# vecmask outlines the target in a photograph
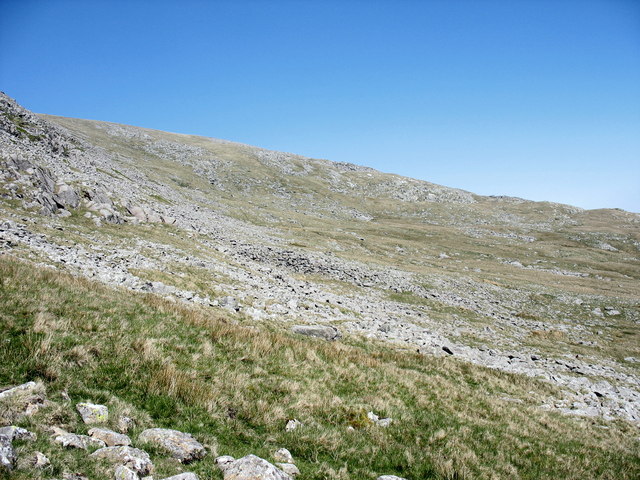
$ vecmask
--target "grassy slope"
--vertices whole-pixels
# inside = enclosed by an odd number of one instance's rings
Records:
[[[252,452],[266,458],[278,447],[290,448],[302,472],[301,479],[365,479],[395,473],[411,479],[440,478],[579,479],[590,478],[640,478],[640,448],[636,428],[623,422],[604,423],[541,411],[535,406],[553,392],[548,384],[447,359],[428,358],[367,343],[324,343],[235,323],[221,315],[184,308],[152,296],[112,289],[51,270],[42,270],[0,255],[0,385],[42,379],[54,404],[23,425],[40,433],[36,445],[21,444],[22,453],[37,448],[49,456],[56,467],[42,473],[27,471],[13,475],[13,479],[59,477],[63,470],[85,472],[92,478],[107,478],[106,467],[92,463],[80,452],[66,451],[48,441],[43,424],[60,425],[81,433],[86,429],[73,411],[73,403],[84,400],[107,403],[113,413],[126,412],[137,420],[137,431],[148,426],[165,426],[191,432],[218,454],[244,455]],[[396,420],[388,430],[367,425],[364,414],[371,409]],[[222,478],[213,465],[214,452],[204,460],[188,467],[206,478]],[[158,478],[178,472],[181,466],[154,454]],[[304,421],[306,427],[286,434],[283,426],[290,417]],[[66,389],[73,402],[65,403],[60,393]],[[357,428],[355,432],[345,430],[349,424]]]

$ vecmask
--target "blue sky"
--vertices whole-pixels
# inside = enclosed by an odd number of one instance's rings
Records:
[[[36,112],[102,120],[227,139],[334,161],[347,161],[484,194],[502,194],[567,203],[587,208],[614,207],[640,212],[640,1],[594,1],[228,1],[59,1],[1,0],[0,5],[0,89]]]

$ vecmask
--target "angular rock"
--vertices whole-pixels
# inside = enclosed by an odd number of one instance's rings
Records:
[[[329,341],[333,341],[341,338],[341,335],[337,328],[332,326],[318,325],[296,325],[291,328],[292,333],[308,336],[319,338]]]
[[[77,208],[80,203],[80,198],[73,188],[66,184],[60,186],[57,195],[56,193],[53,197],[57,205],[61,208],[71,207],[72,208]]]
[[[118,433],[108,429],[102,428],[93,428],[88,431],[88,433],[91,437],[96,438],[103,441],[107,446],[130,446],[131,442],[130,438],[126,435]]]
[[[114,475],[114,480],[139,480],[140,477],[138,475],[135,471],[123,465],[119,465],[115,470]]]
[[[186,472],[166,478],[162,480],[199,480],[199,477],[195,474],[190,472]]]
[[[54,442],[61,444],[64,447],[81,449],[86,450],[91,446],[98,447],[102,448],[106,446],[104,442],[100,440],[84,435],[79,435],[71,433],[64,433],[66,434],[59,435],[54,438]]]
[[[139,436],[137,440],[153,444],[165,450],[174,458],[178,460],[182,463],[188,463],[203,458],[206,453],[204,446],[197,441],[192,435],[175,430],[158,428],[144,430]]]
[[[8,426],[0,428],[0,435],[4,435],[9,437],[10,441],[16,440],[23,440],[34,441],[38,438],[36,434],[25,429],[20,427],[12,426]]]
[[[297,477],[300,473],[300,471],[297,467],[297,466],[292,463],[276,463],[275,465],[281,470],[292,477]]]
[[[248,455],[235,461],[227,468],[223,472],[223,476],[224,480],[292,480],[291,476],[276,467],[267,461],[254,455]]]
[[[107,461],[128,467],[139,475],[148,475],[153,469],[153,465],[148,454],[144,451],[136,448],[124,446],[106,447],[95,451],[90,456],[94,458],[107,460]]]
[[[12,471],[15,467],[17,459],[16,455],[9,437],[5,435],[0,435],[0,471]]]
[[[33,455],[30,460],[31,465],[35,468],[44,468],[50,465],[50,460],[42,452],[36,451]]]
[[[80,403],[76,405],[77,412],[79,412],[85,424],[94,424],[105,423],[108,419],[108,411],[107,406],[88,403]]]
[[[128,212],[134,217],[138,219],[140,222],[144,222],[147,220],[147,216],[143,208],[138,206],[130,206],[132,207],[127,207]]]
[[[292,456],[288,449],[284,448],[279,448],[273,455],[274,460],[278,462],[289,463],[294,463],[294,461]]]

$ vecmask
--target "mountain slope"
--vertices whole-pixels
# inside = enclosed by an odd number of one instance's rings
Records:
[[[283,331],[295,324],[319,324],[337,327],[346,343],[364,341],[396,350],[460,360],[549,382],[557,390],[538,404],[541,409],[635,422],[640,421],[640,282],[640,215],[619,210],[582,210],[571,206],[506,197],[487,197],[354,165],[307,158],[225,141],[108,123],[32,114],[3,94],[0,98],[0,212],[0,248],[13,256],[131,290],[146,291],[213,312],[221,311],[240,324]]]

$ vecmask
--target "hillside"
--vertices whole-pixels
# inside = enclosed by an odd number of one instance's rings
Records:
[[[188,430],[220,454],[268,456],[269,449],[286,445],[299,461],[300,478],[370,478],[387,473],[411,478],[635,478],[638,474],[640,401],[640,215],[620,210],[584,210],[571,206],[506,197],[487,197],[350,164],[307,158],[231,142],[95,121],[32,114],[4,94],[0,96],[0,246],[3,344],[0,386],[42,380],[54,405],[40,421],[80,429],[84,427],[61,413],[63,392],[71,401],[101,401],[137,416],[140,428],[153,425]],[[40,439],[37,446],[60,458],[54,474],[62,475],[64,462],[96,479],[107,473],[77,455],[71,460]],[[210,455],[192,468],[204,478],[222,478]],[[389,428],[379,428],[365,416],[371,410],[395,419]],[[284,423],[296,417],[310,428],[284,433]],[[172,474],[176,465],[161,463],[158,472]],[[331,342],[309,338],[300,332],[331,338]],[[354,427],[353,437],[344,438],[346,426]]]

